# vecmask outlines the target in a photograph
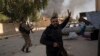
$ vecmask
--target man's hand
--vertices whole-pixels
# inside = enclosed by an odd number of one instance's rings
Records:
[[[53,47],[58,47],[59,46],[58,43],[54,42],[53,45]]]
[[[71,16],[71,12],[68,10],[67,9],[68,15],[69,18]]]
[[[32,31],[31,29],[31,33],[34,33],[33,29]]]

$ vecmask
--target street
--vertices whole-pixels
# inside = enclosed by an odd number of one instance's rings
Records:
[[[40,38],[43,31],[37,31],[39,32],[35,32],[31,34],[30,34],[33,46],[30,48],[31,52],[32,53],[24,53],[20,50],[22,47],[24,43],[24,42],[23,38],[19,35],[18,36],[10,37],[7,39],[0,40],[0,56],[46,56],[46,52],[45,47],[44,45],[40,44]],[[75,40],[66,40],[67,36],[63,36],[63,40],[65,49],[67,50],[68,54],[70,54],[74,56],[97,56],[97,52],[98,48],[97,49],[98,44],[97,46],[98,42],[97,40],[95,41],[88,41],[81,37],[77,37],[79,38]]]

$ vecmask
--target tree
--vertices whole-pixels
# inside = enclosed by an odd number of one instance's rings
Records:
[[[35,20],[37,16],[36,16],[38,11],[39,13],[40,11],[40,10],[45,8],[47,5],[48,0],[0,0],[0,3],[1,7],[0,12],[1,12],[5,15],[6,15],[11,18],[11,21],[14,21],[12,22],[17,21],[19,22],[23,20],[27,20],[27,17],[32,17],[32,20]]]

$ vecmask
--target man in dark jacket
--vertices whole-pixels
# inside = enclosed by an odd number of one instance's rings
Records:
[[[47,56],[64,56],[61,54],[63,50],[65,52],[63,45],[62,34],[61,30],[65,27],[69,20],[71,15],[71,14],[68,10],[68,16],[61,25],[60,23],[59,25],[58,18],[57,16],[53,16],[50,21],[51,21],[51,23],[46,29],[43,33],[41,37],[40,42],[41,43],[45,45],[46,45],[46,50]],[[67,56],[67,52],[66,55]]]

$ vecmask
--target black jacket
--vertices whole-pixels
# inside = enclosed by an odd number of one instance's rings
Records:
[[[52,55],[48,53],[51,53],[52,52],[52,53],[58,49],[60,48],[54,48],[53,45],[54,42],[57,42],[60,46],[63,47],[63,41],[62,41],[62,32],[61,31],[66,25],[68,23],[70,17],[66,18],[63,23],[58,25],[58,27],[55,28],[54,26],[51,25],[47,27],[46,30],[43,32],[42,36],[41,36],[40,43],[42,43],[42,44],[46,45],[47,55],[48,56],[48,54],[49,54],[49,56]],[[52,56],[53,56],[53,55]]]

